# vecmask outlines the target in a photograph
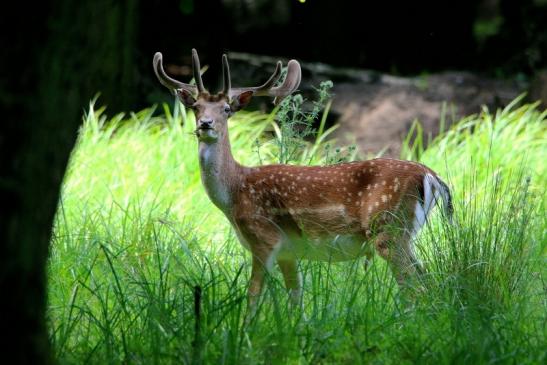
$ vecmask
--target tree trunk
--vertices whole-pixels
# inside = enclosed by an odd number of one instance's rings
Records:
[[[4,14],[0,41],[12,45],[9,54],[2,58],[1,72],[5,73],[0,80],[0,104],[3,116],[0,144],[1,177],[0,182],[0,201],[3,208],[0,217],[0,232],[2,243],[0,250],[0,281],[2,297],[1,324],[6,337],[2,342],[4,353],[12,364],[40,364],[53,362],[45,318],[47,301],[46,267],[53,222],[58,203],[60,187],[81,120],[83,111],[94,94],[101,90],[115,111],[133,106],[132,92],[119,93],[120,88],[127,90],[135,86],[135,31],[138,0],[119,2],[112,0],[86,2],[56,1],[52,0],[35,3],[16,2],[12,4],[19,8]]]

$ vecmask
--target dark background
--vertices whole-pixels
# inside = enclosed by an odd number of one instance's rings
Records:
[[[46,300],[45,266],[52,225],[61,182],[83,112],[92,96],[101,91],[99,105],[107,104],[109,114],[143,108],[162,99],[168,100],[168,94],[153,78],[151,63],[154,51],[163,51],[166,64],[189,65],[190,48],[198,48],[203,62],[214,66],[203,78],[210,87],[217,82],[221,55],[226,50],[299,59],[304,62],[319,61],[337,66],[363,68],[400,75],[411,75],[451,69],[472,71],[493,77],[530,79],[547,65],[547,0],[409,1],[370,1],[292,0],[164,0],[98,0],[83,2],[64,0],[44,0],[39,2],[17,1],[4,5],[0,19],[0,106],[2,114],[0,145],[1,176],[0,181],[0,236],[1,328],[11,336],[2,342],[4,353],[13,356],[11,363],[42,363],[51,361],[44,319]]]

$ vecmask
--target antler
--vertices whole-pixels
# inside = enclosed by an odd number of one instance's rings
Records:
[[[222,93],[226,95],[229,95],[231,88],[231,78],[228,61],[226,54],[223,54],[222,59],[222,63],[223,83],[223,89]]]
[[[192,59],[193,73],[197,88],[199,94],[200,93],[201,93],[205,91],[205,90],[201,76],[200,70],[201,70],[199,58],[196,49],[192,49]]]
[[[184,83],[181,82],[172,78],[167,75],[163,68],[162,55],[160,52],[156,52],[153,59],[153,65],[154,71],[160,83],[169,89],[174,90],[178,89],[182,89],[187,91],[192,94],[195,94],[197,90],[196,86]]]
[[[231,98],[244,92],[252,91],[255,96],[275,96],[274,103],[278,102],[288,95],[295,91],[299,85],[301,80],[301,71],[300,64],[295,60],[289,60],[288,65],[287,74],[283,84],[276,87],[272,87],[279,79],[281,75],[281,61],[277,62],[275,70],[271,76],[263,85],[255,87],[247,87],[231,88],[229,65],[226,55],[223,55],[223,68],[224,84],[223,93],[228,95]]]
[[[300,64],[295,60],[289,60],[287,68],[287,74],[283,83],[275,88],[274,86],[281,76],[281,61],[277,62],[275,70],[268,80],[262,85],[254,87],[247,87],[231,88],[231,80],[228,60],[226,55],[222,56],[223,77],[223,93],[231,98],[251,90],[255,96],[275,96],[274,103],[277,103],[285,97],[295,91],[299,85],[301,80],[301,71]],[[155,73],[161,83],[168,88],[172,90],[185,90],[191,94],[202,93],[206,91],[204,87],[200,71],[200,61],[196,50],[192,48],[192,58],[193,74],[196,84],[195,86],[178,81],[167,75],[163,68],[162,59],[162,55],[159,51],[154,55],[153,64]]]
[[[159,51],[155,53],[153,61],[154,71],[157,77],[161,84],[172,90],[182,89],[187,91],[192,94],[201,93],[205,91],[202,80],[200,72],[200,64],[198,55],[196,50],[192,48],[192,58],[193,72],[194,78],[196,82],[196,86],[184,83],[183,83],[168,76],[164,70],[163,65],[162,59],[162,55]]]

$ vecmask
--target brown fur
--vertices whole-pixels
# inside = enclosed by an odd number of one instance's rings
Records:
[[[281,227],[285,226],[288,217],[293,230],[296,225],[302,231],[314,236],[326,231],[333,233],[364,232],[371,229],[371,219],[384,211],[394,212],[401,205],[403,197],[408,196],[416,197],[425,172],[434,173],[426,167],[412,162],[389,159],[376,159],[374,160],[321,167],[312,167],[281,165],[271,165],[251,168],[243,173],[242,181],[234,197],[234,219],[239,220],[251,220],[260,221],[264,216],[273,217],[272,221]],[[341,204],[346,212],[343,217],[328,212],[322,213],[320,208]],[[314,208],[318,213],[313,213]]]
[[[413,162],[390,159],[376,159],[368,161],[348,163],[322,167],[311,167],[284,165],[270,165],[251,168],[239,167],[233,193],[233,208],[229,215],[230,220],[253,255],[253,268],[250,290],[250,301],[254,302],[253,297],[259,294],[262,286],[264,265],[277,245],[287,236],[314,239],[342,234],[360,237],[363,242],[371,241],[380,256],[387,260],[399,283],[403,285],[406,279],[415,272],[413,250],[410,244],[410,233],[415,202],[423,193],[422,183],[425,173],[435,174],[431,169]],[[295,291],[296,262],[293,258],[278,261],[289,290]],[[386,229],[390,225],[401,226],[400,232],[393,232]],[[370,250],[363,253],[370,259]]]

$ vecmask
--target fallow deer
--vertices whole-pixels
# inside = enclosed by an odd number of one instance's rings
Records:
[[[420,271],[420,264],[416,257],[413,240],[440,196],[444,202],[445,212],[451,217],[452,206],[449,188],[432,169],[415,162],[384,158],[325,166],[268,165],[253,167],[242,166],[232,157],[227,122],[232,115],[246,106],[253,96],[272,96],[279,100],[295,91],[301,80],[300,64],[295,59],[288,62],[286,78],[280,86],[274,86],[281,76],[281,64],[279,60],[272,76],[262,86],[232,88],[227,56],[223,54],[223,90],[216,94],[210,94],[203,86],[197,52],[192,50],[193,73],[196,85],[186,84],[169,77],[163,69],[161,52],[156,53],[153,62],[154,70],[160,82],[175,93],[183,104],[195,112],[196,132],[199,143],[199,160],[202,183],[210,199],[225,215],[233,227],[241,244],[252,253],[252,269],[248,293],[250,311],[254,311],[257,297],[261,292],[266,272],[277,262],[281,270],[293,305],[301,302],[302,280],[297,269],[297,261],[301,259],[332,261],[349,260],[364,256],[369,259],[375,251],[387,261],[399,285],[403,286],[409,277]]]

